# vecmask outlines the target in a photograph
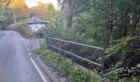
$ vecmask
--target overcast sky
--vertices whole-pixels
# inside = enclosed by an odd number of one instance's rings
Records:
[[[37,2],[49,3],[53,3],[53,4],[57,10],[57,0],[25,0],[26,4],[27,2],[28,7],[30,7],[30,8],[34,6],[36,6]]]

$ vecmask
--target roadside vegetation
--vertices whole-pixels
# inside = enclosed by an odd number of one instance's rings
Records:
[[[25,2],[23,1],[25,0],[0,0],[0,19],[1,23],[0,21],[0,26],[2,26],[2,30],[11,30],[19,32],[22,36],[27,37],[29,37],[29,29],[28,29],[26,24],[24,23],[26,22],[29,15],[29,9]]]
[[[0,8],[1,6],[0,13],[0,19],[4,20],[6,25],[7,24],[15,23],[19,22],[24,21],[28,18],[30,13],[34,13],[35,15],[41,19],[49,21],[48,22],[48,26],[40,31],[47,33],[47,36],[49,36],[77,42],[96,46],[102,47],[106,50],[103,52],[107,55],[104,55],[105,74],[104,75],[113,82],[139,82],[140,80],[140,45],[140,10],[140,1],[138,0],[58,0],[59,5],[59,9],[55,10],[54,6],[51,4],[46,4],[39,2],[36,6],[32,8],[28,8],[24,2],[24,0],[1,0],[0,3]],[[55,54],[48,50],[44,50],[43,48],[39,49],[38,54],[41,54],[49,60],[51,58],[50,63],[55,62],[58,67],[62,67],[63,69],[63,66],[59,66],[57,62],[56,61],[58,60],[57,57],[50,57],[49,53],[50,54]],[[62,62],[58,62],[63,64],[66,63],[65,59],[64,60],[65,62],[61,61]],[[77,82],[84,81],[82,80],[74,80]],[[87,76],[81,76],[77,78],[85,77],[89,77]],[[68,71],[64,66],[64,71],[65,69],[67,73]],[[83,50],[87,52],[89,51],[87,50]],[[73,70],[73,67],[69,68]],[[83,73],[85,72],[80,72]]]
[[[24,37],[27,38],[31,38],[33,36],[30,30],[26,24],[20,23],[15,23],[17,24],[12,24],[10,25],[6,28],[4,29],[11,30],[15,31],[19,33]]]
[[[43,30],[44,31],[48,33],[48,36],[59,38],[63,39],[82,43],[101,47],[105,48],[105,51],[106,55],[104,56],[105,60],[105,77],[109,78],[112,82],[138,82],[140,79],[140,66],[139,68],[140,63],[139,58],[140,60],[139,47],[140,49],[139,43],[139,39],[140,33],[139,35],[140,27],[140,4],[139,0],[116,0],[118,1],[112,0],[101,1],[99,0],[69,0],[62,0],[65,2],[60,2],[61,11],[56,11],[55,20],[51,23],[49,23],[47,29]]]
[[[61,73],[65,75],[66,78],[67,76],[70,81],[71,82],[96,82],[96,80],[95,76],[85,72],[79,68],[72,65],[69,60],[68,60],[64,57],[57,53],[51,51],[47,49],[47,46],[44,46],[44,45],[36,51],[36,55],[37,54],[42,57],[46,59],[47,63],[54,68],[55,68],[61,72]]]
[[[140,57],[140,36],[137,36],[133,37],[125,37],[121,39],[117,40],[112,43],[112,46],[106,49],[106,53],[109,55],[105,56],[105,62],[106,74],[107,78],[109,78],[112,80],[110,81],[117,82],[139,82],[140,80],[140,59],[139,61]]]

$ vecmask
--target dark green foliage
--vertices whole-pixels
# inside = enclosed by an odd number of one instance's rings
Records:
[[[78,42],[92,45],[104,47],[107,47],[109,40],[108,34],[108,30],[106,29],[107,17],[107,13],[105,9],[107,8],[107,2],[103,1],[89,0],[88,1],[84,0],[72,0],[73,4],[72,23],[71,28],[70,28],[66,26],[65,25],[66,20],[63,19],[68,18],[64,16],[69,12],[62,11],[64,10],[58,12],[58,16],[56,16],[56,20],[52,23],[48,25],[48,27],[47,31],[49,36],[51,36],[64,39]],[[101,4],[102,6],[102,7],[100,6]]]
[[[96,82],[95,78],[92,76],[88,74],[77,68],[73,68],[73,72],[70,74],[72,74],[71,77],[72,82],[85,82],[89,81],[90,82]]]
[[[115,61],[111,63],[115,63],[119,61],[122,61],[123,66],[128,67],[133,67],[137,65],[139,62],[140,64],[140,59],[139,61],[140,55],[139,56],[140,52],[140,49],[139,51],[140,47],[140,38],[139,36],[137,37],[126,37],[121,39],[114,42],[115,43],[114,46],[109,47],[111,48],[106,49],[106,51],[108,54],[107,58],[112,58],[112,61]]]
[[[108,69],[109,73],[111,73],[109,77],[114,79],[116,76],[117,82],[118,70],[127,68],[135,68],[140,61],[139,62],[140,56],[140,45],[139,41],[140,31],[140,1],[138,0],[63,0],[67,2],[62,4],[64,5],[67,3],[72,3],[69,7],[71,11],[70,12],[64,11],[63,10],[68,7],[63,7],[53,24],[50,24],[47,30],[48,31],[48,35],[51,36],[59,38],[78,42],[102,47],[107,48],[106,51],[107,55],[105,57],[105,65],[107,71]],[[131,80],[132,82],[136,82],[137,76],[138,75],[132,75],[130,79],[125,79],[127,80]],[[65,22],[69,22],[67,23],[72,25],[65,25]],[[90,50],[86,49],[82,50],[87,52]],[[94,58],[90,56],[91,60]],[[65,19],[71,19],[69,20],[63,20]],[[121,81],[123,82],[124,81],[125,82],[125,80]],[[136,70],[138,70],[137,67]],[[114,71],[113,72],[113,73],[110,72]],[[64,14],[69,14],[67,15]]]
[[[140,63],[140,37],[138,36],[134,37],[126,37],[116,41],[113,43],[114,45],[107,49],[106,50],[107,54],[108,54],[105,59],[105,67],[110,71],[108,78],[109,77],[114,80],[115,80],[115,77],[117,81],[119,78],[122,79],[126,78],[127,79],[123,81],[125,81],[130,80],[127,78],[133,78],[131,79],[135,78],[140,79],[140,78],[137,78],[140,74],[140,68],[138,66]],[[110,75],[110,74],[114,74],[112,75]]]
[[[115,27],[113,28],[114,30],[114,35],[113,33],[114,39],[118,39],[125,36],[132,36],[139,35],[138,30],[139,30],[140,20],[140,1],[138,0],[115,0],[113,1],[114,5],[114,12],[115,12],[113,16],[114,24]]]

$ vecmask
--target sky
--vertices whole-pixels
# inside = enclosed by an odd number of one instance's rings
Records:
[[[55,7],[56,10],[57,8],[57,0],[25,0],[25,1],[29,8],[30,8],[37,5],[37,2],[50,3],[52,3]]]

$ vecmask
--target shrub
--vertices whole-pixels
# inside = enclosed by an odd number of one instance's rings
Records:
[[[5,29],[12,30],[19,32],[22,36],[27,38],[31,36],[31,34],[30,30],[26,24],[22,23],[18,23],[16,24],[12,24],[10,25]]]
[[[113,82],[114,82],[118,81],[116,79],[122,80],[122,79],[124,80],[119,82],[128,82],[130,80],[132,82],[133,82],[134,79],[132,78],[137,77],[140,75],[140,71],[137,71],[140,69],[136,66],[140,63],[140,37],[138,36],[135,37],[125,37],[119,40],[115,41],[111,47],[107,49],[106,50],[107,54],[108,54],[105,59],[105,67],[109,70],[109,74],[108,72],[107,75],[110,79],[112,79]],[[137,78],[137,80],[140,80],[140,78]],[[133,79],[130,79],[131,78]]]

